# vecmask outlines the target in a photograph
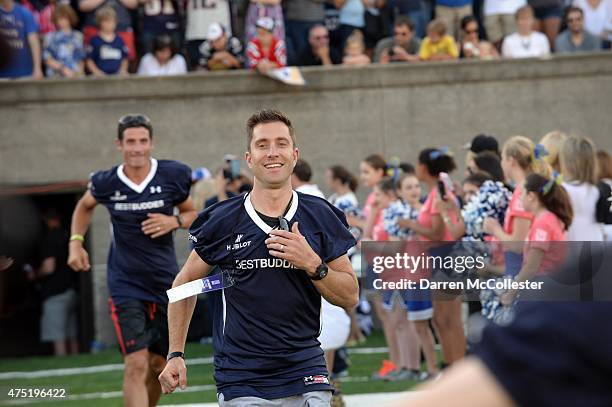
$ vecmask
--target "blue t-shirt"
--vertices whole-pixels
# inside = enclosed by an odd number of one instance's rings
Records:
[[[230,272],[235,278],[234,285],[214,293],[213,301],[215,305],[213,324],[215,378],[218,392],[224,395],[225,400],[248,396],[270,399],[292,396],[312,391],[331,390],[322,349],[319,343],[321,296],[305,272],[295,268],[288,262],[270,255],[264,242],[272,229],[259,215],[251,204],[250,195],[231,198],[212,206],[201,213],[191,226],[190,235],[195,250],[205,262]],[[327,263],[345,254],[356,243],[350,232],[343,213],[321,198],[293,192],[293,199],[285,216],[290,226],[298,221],[300,231],[313,249]]]
[[[108,285],[109,293],[115,303],[120,303],[126,299],[136,299],[164,304],[167,300],[166,290],[170,288],[175,276],[178,272],[172,233],[153,239],[142,232],[141,225],[149,213],[173,214],[173,207],[187,200],[191,184],[191,171],[189,167],[177,161],[151,159],[151,171],[142,183],[137,185],[124,175],[122,164],[109,170],[96,172],[91,177],[90,190],[97,202],[105,206],[110,213],[112,229],[112,237],[107,266]]]
[[[436,5],[456,8],[457,7],[463,7],[468,5],[472,5],[472,0],[436,0]]]
[[[179,6],[176,0],[150,0],[143,4],[143,31],[151,33],[161,34],[174,32],[179,30],[180,28]]]
[[[124,42],[119,35],[116,35],[112,42],[107,42],[98,35],[97,35],[92,38],[87,50],[87,58],[92,59],[96,66],[106,74],[117,74],[120,69],[122,61],[128,57],[128,50]]]
[[[5,68],[0,70],[0,77],[9,78],[15,78],[33,75],[33,61],[29,44],[27,38],[29,34],[38,32],[38,27],[30,11],[15,2],[12,11],[8,12],[0,7],[0,32],[6,39],[12,52],[11,57],[11,63]]]
[[[79,64],[85,57],[85,53],[83,43],[83,35],[79,31],[73,30],[68,34],[62,31],[58,31],[52,32],[46,35],[44,41],[43,60],[52,58],[73,71],[78,70]],[[46,72],[47,76],[53,76],[59,74],[48,66]]]

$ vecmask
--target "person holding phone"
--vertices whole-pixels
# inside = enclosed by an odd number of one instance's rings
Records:
[[[358,303],[358,283],[346,252],[356,244],[343,213],[325,200],[291,190],[291,175],[299,156],[292,123],[285,114],[276,110],[263,110],[253,114],[247,121],[247,149],[245,159],[254,176],[253,190],[245,196],[231,198],[207,209],[198,216],[189,232],[194,249],[172,285],[176,287],[209,275],[215,266],[233,276],[233,285],[214,292],[213,342],[218,400],[220,406],[275,406],[279,405],[329,407],[332,390],[323,352],[317,339],[320,327],[321,298],[344,309],[352,309]],[[187,379],[184,352],[188,326],[195,306],[195,296],[170,304],[168,314],[170,350],[166,367],[159,377],[164,393],[171,393],[178,387],[186,389]]]

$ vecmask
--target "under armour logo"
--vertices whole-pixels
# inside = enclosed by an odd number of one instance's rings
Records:
[[[240,234],[238,235],[237,236],[237,237],[235,241],[235,243],[240,243],[241,240],[244,235],[245,234]]]
[[[162,191],[161,186],[151,186],[150,189],[150,193],[161,193]]]

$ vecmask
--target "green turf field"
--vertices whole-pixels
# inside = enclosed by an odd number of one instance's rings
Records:
[[[90,407],[122,405],[120,393],[122,382],[122,370],[92,373],[81,373],[54,377],[50,376],[34,378],[0,378],[0,405],[7,405],[7,393],[10,388],[65,388],[70,396],[80,396],[78,400],[44,401],[43,406],[85,406]],[[121,364],[121,357],[116,349],[108,349],[96,354],[87,354],[62,358],[42,357],[19,359],[0,359],[0,374],[8,372],[87,367],[114,364]],[[370,380],[371,374],[378,369],[383,358],[387,357],[386,353],[374,353],[372,354],[352,354],[349,375],[342,384],[342,391],[347,394],[401,391],[414,386],[414,382],[399,382],[391,383]],[[180,392],[162,397],[160,404],[175,404],[193,402],[212,402],[217,400],[212,375],[212,365],[204,360],[196,365],[188,366],[188,384],[192,391]],[[206,358],[212,356],[212,346],[189,343],[186,352],[188,358]],[[382,334],[376,332],[365,343],[355,348],[373,348],[385,346]],[[31,405],[35,403],[25,403],[21,405]]]

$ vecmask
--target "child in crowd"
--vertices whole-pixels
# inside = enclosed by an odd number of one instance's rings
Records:
[[[415,233],[408,228],[402,226],[406,219],[416,221],[422,206],[421,199],[421,187],[418,179],[414,173],[405,173],[400,175],[396,187],[396,193],[399,199],[391,204],[384,212],[386,228],[390,235],[406,241],[405,251],[417,255],[421,252],[421,246],[414,243],[417,239]],[[438,371],[434,337],[430,327],[430,321],[433,316],[433,307],[431,302],[429,290],[412,290],[405,290],[405,305],[408,312],[408,318],[413,324],[427,364],[427,372],[420,373],[420,367],[417,363],[415,371],[415,379],[424,380],[437,375]],[[418,343],[409,343],[405,345],[414,347],[418,353]],[[412,276],[415,281],[419,277],[418,273]]]
[[[82,33],[72,28],[78,23],[78,18],[73,8],[66,4],[60,4],[55,9],[53,15],[53,22],[57,28],[57,31],[51,32],[44,37],[43,59],[47,69],[45,74],[49,77],[57,76],[70,78],[83,75],[84,61],[85,56]]]
[[[87,50],[87,59],[86,64],[87,68],[94,76],[99,77],[120,74],[124,75],[128,73],[128,49],[120,36],[116,33],[117,19],[117,15],[113,8],[109,7],[103,7],[96,12],[96,20],[99,30],[98,34],[92,38]]]
[[[274,20],[269,17],[259,17],[256,22],[257,34],[247,45],[247,63],[249,68],[264,74],[271,70],[286,66],[286,50],[284,40],[274,37]]]
[[[550,179],[538,174],[533,173],[527,176],[522,191],[521,200],[525,209],[533,215],[533,220],[529,229],[523,252],[524,263],[514,280],[518,282],[524,281],[538,275],[545,275],[559,268],[565,257],[566,246],[556,243],[566,241],[566,232],[572,222],[573,212],[569,197],[565,189],[561,184],[559,173],[554,173]],[[517,294],[517,290],[510,290],[501,295],[501,301],[504,306],[508,306],[512,304]]]
[[[365,46],[363,34],[358,30],[354,30],[352,34],[348,37],[346,41],[345,52],[343,59],[343,65],[362,66],[367,65],[371,63],[370,59],[365,53]]]
[[[459,51],[456,43],[452,36],[446,34],[447,28],[444,22],[438,19],[434,19],[427,25],[427,35],[423,41],[419,53],[420,59],[424,61],[434,61],[453,60],[459,58]]]

